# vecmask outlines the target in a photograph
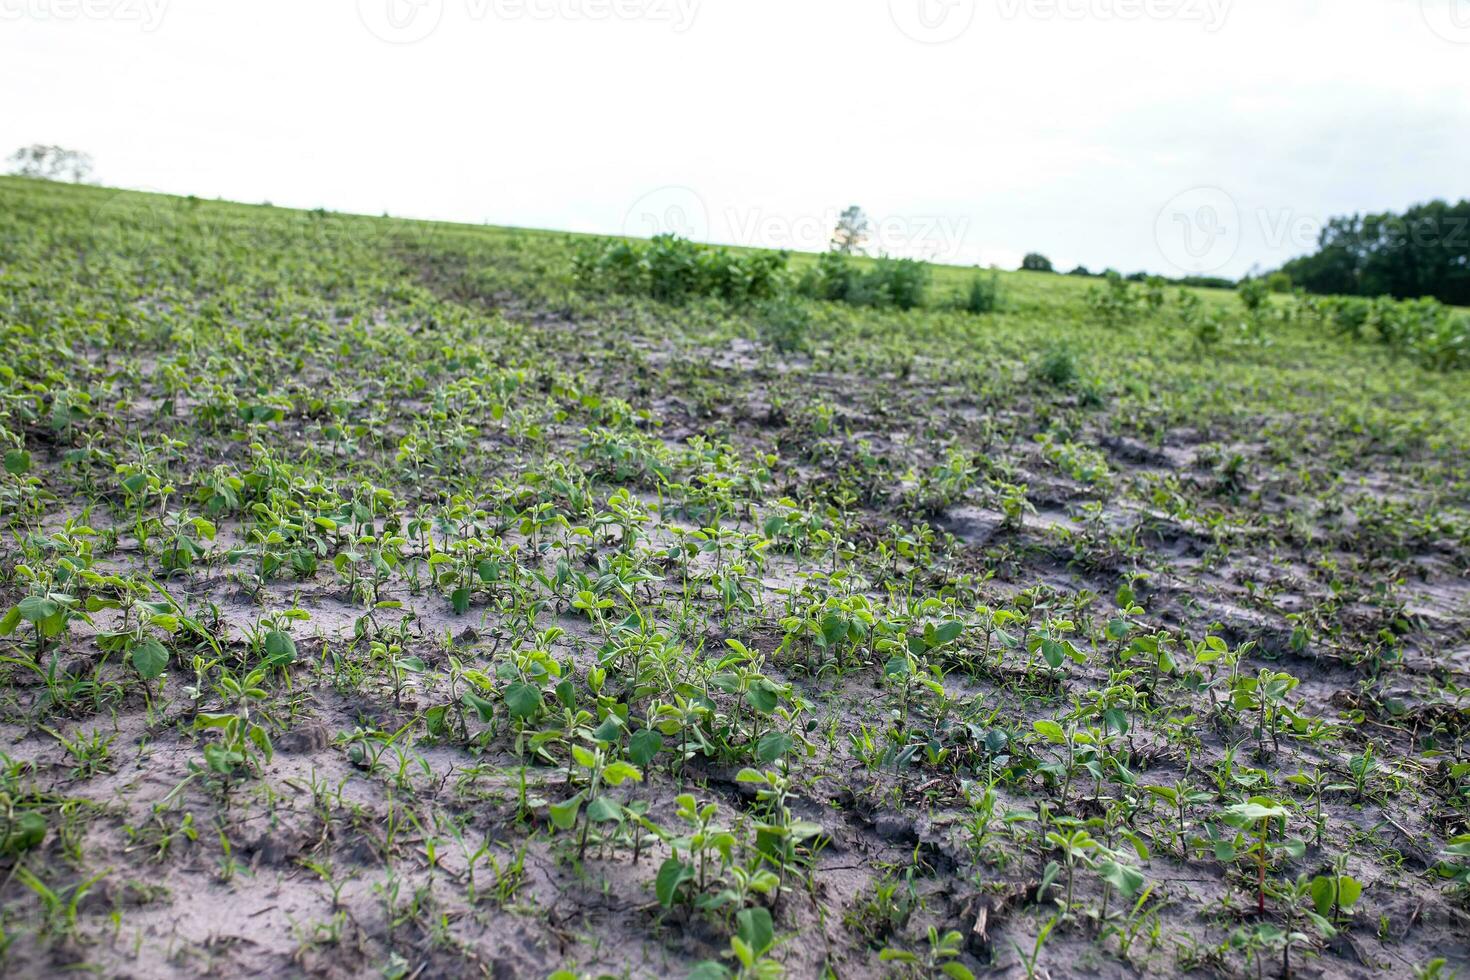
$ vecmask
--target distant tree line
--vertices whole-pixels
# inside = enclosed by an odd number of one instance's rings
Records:
[[[1401,215],[1390,212],[1332,218],[1319,236],[1317,253],[1287,262],[1281,269],[1295,285],[1314,293],[1409,299],[1432,297],[1450,305],[1470,305],[1470,199],[1451,205],[1440,199],[1410,208]]]
[[[1181,286],[1232,289],[1237,285],[1236,280],[1220,277],[1192,275],[1174,278],[1156,276],[1140,271],[1125,275],[1111,268],[1098,272],[1093,272],[1083,265],[1078,265],[1065,274],[1070,276],[1109,279],[1117,278],[1130,282],[1143,283],[1155,280]],[[1025,255],[1020,266],[1021,271],[1056,272],[1051,260],[1041,253],[1032,252]]]
[[[1470,306],[1470,199],[1454,204],[1436,200],[1409,208],[1403,213],[1357,214],[1332,218],[1318,235],[1318,252],[1292,260],[1264,278],[1267,289],[1284,293],[1295,287],[1316,294],[1406,299],[1433,298],[1450,305]],[[1180,285],[1234,289],[1238,282],[1223,277],[1188,276],[1167,280]],[[1027,271],[1055,272],[1049,259],[1038,253],[1027,253],[1020,267]],[[1066,274],[1085,277],[1109,277],[1113,270],[1095,273],[1080,265]],[[1143,272],[1122,276],[1128,281],[1144,282],[1150,277]]]

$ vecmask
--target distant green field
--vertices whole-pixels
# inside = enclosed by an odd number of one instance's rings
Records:
[[[992,312],[960,308],[979,270],[936,266],[915,309],[813,299],[798,288],[820,260],[796,254],[759,300],[662,302],[588,273],[609,241],[561,233],[304,212],[5,178],[0,187],[0,974],[22,978],[85,969],[107,976],[886,977],[1217,975],[1444,977],[1470,968],[1470,380],[1457,310],[1192,289],[1002,271]]]

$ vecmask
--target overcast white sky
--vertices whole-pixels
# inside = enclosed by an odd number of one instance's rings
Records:
[[[857,202],[876,220],[879,245],[894,253],[1009,266],[1034,249],[1061,265],[1236,274],[1307,251],[1326,216],[1470,194],[1470,0],[0,0],[0,153],[37,141],[90,151],[100,183],[285,205],[633,235],[670,227],[706,240],[821,249],[838,209]]]

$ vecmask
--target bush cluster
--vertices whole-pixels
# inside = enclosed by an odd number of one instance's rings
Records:
[[[784,292],[788,252],[753,252],[741,255],[724,248],[704,246],[668,233],[645,242],[620,240],[584,245],[576,251],[573,261],[573,276],[583,285],[652,297],[663,302],[680,303],[696,297],[715,297],[737,305],[774,297]]]
[[[907,310],[922,306],[930,276],[930,268],[919,260],[883,257],[864,270],[842,252],[828,252],[820,256],[816,264],[804,272],[796,284],[798,292],[808,297],[847,303],[852,305]]]
[[[1470,368],[1470,319],[1429,297],[1403,302],[1386,296],[1369,299],[1351,296],[1304,297],[1309,310],[1338,334],[1356,339],[1375,339],[1396,352],[1408,356],[1433,369],[1449,370]]]
[[[788,252],[735,253],[729,249],[698,244],[668,233],[646,241],[616,240],[586,243],[575,251],[572,276],[582,286],[650,297],[675,304],[699,297],[714,297],[737,305],[797,296],[869,307],[908,310],[923,306],[930,279],[930,267],[919,260],[883,257],[865,268],[841,252],[827,252],[795,279],[787,270]],[[967,295],[958,298],[956,306],[984,313],[995,307],[996,287],[994,281],[977,280]]]

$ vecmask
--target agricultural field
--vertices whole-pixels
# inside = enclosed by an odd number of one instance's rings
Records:
[[[5,976],[630,977],[1470,976],[1470,348],[1459,311],[1060,276],[778,256],[200,201],[12,178],[0,180],[0,616],[0,972]]]

